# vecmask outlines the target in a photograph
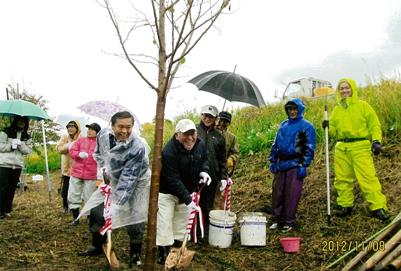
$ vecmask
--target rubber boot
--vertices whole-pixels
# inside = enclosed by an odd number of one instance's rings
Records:
[[[142,262],[140,256],[141,255],[142,243],[130,243],[130,253],[129,268],[131,268],[134,266],[138,266],[142,265]]]
[[[169,252],[169,247],[167,246],[157,246],[157,264],[164,265],[165,263],[165,261]]]
[[[92,232],[92,245],[95,247],[100,248],[98,249],[102,250],[102,245],[106,243],[107,241],[107,235],[102,235],[98,232],[94,232],[93,234]]]
[[[106,241],[106,237],[101,235],[100,233],[92,233],[92,245],[84,251],[78,253],[79,256],[95,256],[100,255],[103,253],[103,249],[102,246]]]
[[[79,220],[77,219],[79,215],[79,209],[77,208],[75,209],[71,209],[72,214],[73,218],[73,221],[69,224],[72,226],[77,226],[79,224]]]

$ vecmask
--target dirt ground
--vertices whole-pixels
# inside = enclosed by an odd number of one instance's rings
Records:
[[[189,249],[195,250],[196,254],[189,270],[323,270],[325,265],[335,260],[385,226],[384,224],[369,215],[367,205],[356,184],[355,189],[355,209],[352,216],[342,219],[333,216],[329,227],[326,218],[326,187],[324,154],[318,149],[310,174],[305,181],[303,194],[298,211],[298,223],[295,229],[289,233],[267,230],[266,247],[249,247],[241,246],[239,235],[240,227],[236,224],[232,245],[226,249],[215,248],[208,245],[190,244]],[[91,242],[85,218],[77,227],[68,226],[72,215],[63,215],[61,211],[61,197],[56,193],[59,186],[59,172],[53,172],[51,176],[52,184],[52,198],[49,203],[46,180],[34,183],[28,178],[28,190],[22,193],[16,193],[12,218],[0,219],[0,270],[108,270],[107,262],[104,256],[92,257],[78,257],[77,252],[85,249]],[[265,211],[270,224],[271,178],[267,166],[267,154],[257,154],[242,158],[235,176],[232,199],[233,211],[238,215],[242,212]],[[401,188],[401,164],[400,147],[390,144],[385,147],[383,155],[375,159],[377,171],[387,197],[389,210],[393,216],[399,213],[401,208],[401,199],[399,195]],[[122,270],[128,270],[128,236],[125,230],[114,230],[113,240],[117,255],[123,266]],[[278,240],[285,236],[298,236],[302,238],[300,254],[284,253]],[[331,192],[331,205],[335,206],[335,192],[332,185]],[[339,270],[346,263],[343,262],[331,270]]]

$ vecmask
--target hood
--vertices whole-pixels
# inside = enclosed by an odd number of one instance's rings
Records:
[[[77,132],[74,136],[73,141],[79,138],[81,133],[81,129],[80,122],[77,120],[72,120],[69,122],[74,122],[77,126],[78,130],[77,128]]]
[[[337,85],[336,92],[336,100],[338,104],[341,104],[342,97],[341,96],[339,89],[340,84],[344,82],[347,82],[350,86],[352,90],[352,97],[347,98],[346,101],[349,104],[355,103],[358,99],[358,93],[357,86],[356,82],[352,79],[348,78],[344,78],[340,79]]]
[[[284,109],[289,104],[294,104],[296,105],[298,110],[298,114],[296,119],[299,119],[303,117],[304,109],[305,111],[305,106],[303,102],[300,98],[295,98],[290,100],[285,104]]]

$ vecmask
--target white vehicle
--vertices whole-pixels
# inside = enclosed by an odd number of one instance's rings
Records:
[[[293,81],[288,83],[286,88],[283,94],[283,100],[287,100],[292,98],[303,97],[310,97],[308,98],[320,97],[326,95],[333,95],[335,92],[330,82],[328,81],[318,79],[309,77]],[[325,91],[319,91],[317,90],[324,88]]]

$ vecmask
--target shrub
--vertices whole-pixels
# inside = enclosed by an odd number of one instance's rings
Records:
[[[33,148],[33,150],[31,154],[26,157],[25,162],[26,172],[29,173],[33,173],[42,174],[46,172],[44,152],[43,146],[38,147],[40,148]],[[47,145],[48,161],[49,170],[60,169],[61,160],[60,155],[56,150],[54,145]]]

